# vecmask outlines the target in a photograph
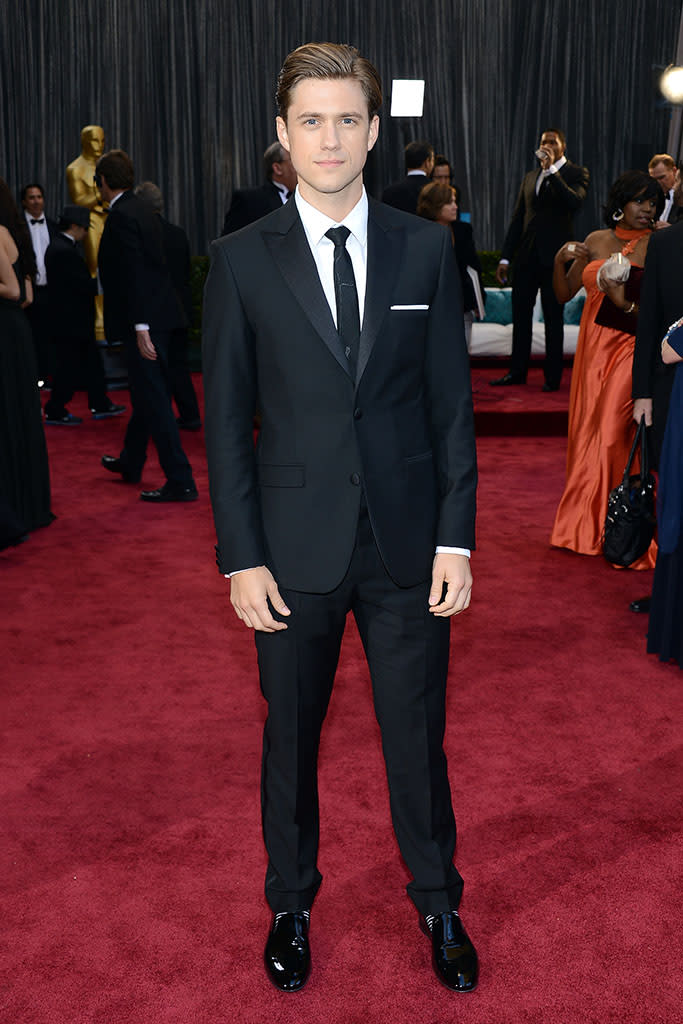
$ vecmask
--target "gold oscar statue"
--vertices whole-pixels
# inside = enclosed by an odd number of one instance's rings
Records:
[[[86,125],[81,131],[81,154],[66,167],[66,176],[69,193],[73,203],[86,207],[90,210],[90,227],[84,242],[86,261],[91,274],[95,276],[97,269],[98,250],[107,213],[101,196],[95,182],[95,170],[97,161],[104,151],[104,129],[96,125]],[[98,295],[95,300],[96,312],[96,322],[95,327],[97,340],[104,340],[102,295]]]

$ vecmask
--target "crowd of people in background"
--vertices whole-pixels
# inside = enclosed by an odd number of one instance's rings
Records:
[[[163,217],[163,195],[154,182],[135,183],[133,163],[121,149],[104,154],[97,152],[96,194],[104,212],[97,276],[92,275],[83,246],[92,219],[88,205],[66,204],[56,222],[46,215],[44,190],[36,180],[23,186],[17,205],[6,182],[0,179],[0,388],[0,547],[12,546],[52,520],[47,453],[43,425],[77,427],[83,421],[67,407],[77,389],[87,391],[88,407],[94,420],[123,415],[127,409],[108,395],[101,347],[95,336],[95,296],[104,292],[106,339],[124,345],[132,411],[119,455],[102,455],[102,466],[128,484],[140,481],[149,439],[155,444],[166,479],[156,490],[140,493],[147,502],[194,501],[198,492],[178,431],[201,429],[201,415],[188,364],[188,330],[193,314],[190,292],[190,247],[184,230]],[[503,243],[495,278],[502,288],[512,279],[513,340],[509,369],[491,383],[498,387],[526,385],[530,359],[532,311],[540,291],[545,333],[544,391],[559,390],[563,367],[563,306],[583,287],[586,293],[571,381],[566,484],[552,530],[551,544],[584,554],[600,554],[607,497],[621,476],[632,437],[632,420],[646,419],[655,466],[665,445],[665,429],[680,432],[680,417],[668,416],[676,365],[680,360],[683,299],[673,268],[683,260],[683,225],[671,232],[683,213],[683,191],[676,161],[666,153],[654,154],[647,169],[620,174],[604,199],[604,228],[592,231],[583,241],[574,238],[573,222],[591,184],[588,169],[567,159],[564,132],[552,127],[540,133],[536,166],[524,176]],[[486,295],[471,220],[464,212],[452,162],[426,141],[413,141],[404,149],[405,177],[385,188],[380,199],[387,205],[443,225],[453,245],[468,348],[474,320],[483,318]],[[264,182],[234,192],[220,233],[231,234],[280,208],[292,197],[297,181],[288,150],[277,140],[263,152]],[[680,641],[672,642],[683,615],[683,569],[673,572],[681,557],[668,534],[665,561],[667,600],[658,597],[649,635],[659,637],[674,605],[674,625],[649,648],[682,662]],[[659,487],[675,494],[676,459],[668,458]],[[652,568],[658,558],[656,542],[632,568]],[[650,611],[650,597],[633,600],[633,611]],[[663,359],[661,341],[668,338]]]

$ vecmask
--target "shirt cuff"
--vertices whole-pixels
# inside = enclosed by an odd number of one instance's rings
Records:
[[[471,551],[472,550],[458,547],[437,546],[436,553],[440,553],[457,554],[464,555],[469,558],[471,555]]]
[[[150,331],[150,326],[146,323],[137,323],[134,325],[136,331]]]

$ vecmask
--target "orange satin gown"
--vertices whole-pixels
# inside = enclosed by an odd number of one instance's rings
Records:
[[[585,267],[582,278],[587,295],[582,315],[573,368],[570,394],[566,481],[551,536],[551,545],[595,556],[603,551],[601,542],[609,491],[621,481],[633,438],[631,386],[635,336],[595,324],[595,319],[605,294],[597,288],[596,277],[603,260],[594,260]],[[634,569],[654,568],[657,548],[654,540],[645,555],[630,567]]]

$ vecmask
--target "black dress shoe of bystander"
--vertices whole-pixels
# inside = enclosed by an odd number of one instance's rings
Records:
[[[182,502],[191,502],[198,499],[198,492],[195,486],[184,487],[173,484],[168,481],[161,488],[153,490],[141,492],[140,497],[143,501],[155,503]]]
[[[477,986],[479,970],[477,953],[465,931],[457,912],[451,911],[433,916],[431,928],[424,917],[420,917],[420,925],[424,933],[430,937],[432,942],[432,962],[438,980],[451,990],[464,993],[473,991]]]
[[[111,472],[120,474],[123,480],[130,483],[137,483],[140,479],[140,475],[136,475],[129,472],[123,465],[120,458],[104,454],[101,458],[101,463],[104,468]]]
[[[489,382],[491,386],[526,385],[526,379],[524,376],[508,372],[500,378],[494,379]]]
[[[269,979],[279,989],[286,992],[292,992],[300,990],[308,979],[311,965],[307,915],[302,912],[294,912],[275,915],[264,951],[264,962]]]
[[[649,595],[638,599],[636,599],[631,602],[629,606],[632,612],[644,614],[649,614],[650,610],[651,598]]]

